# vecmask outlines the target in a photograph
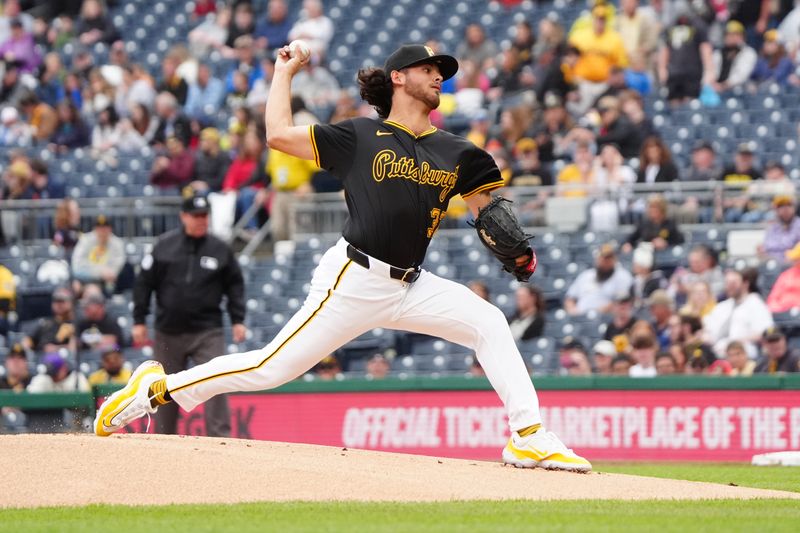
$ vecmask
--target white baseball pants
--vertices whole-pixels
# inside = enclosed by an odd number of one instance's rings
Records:
[[[346,257],[346,240],[341,240],[325,253],[313,276],[309,294],[303,305],[273,340],[264,348],[244,353],[221,356],[203,364],[167,377],[167,388],[174,401],[187,411],[219,394],[241,391],[254,391],[275,388],[301,375],[323,358],[354,338],[376,327],[417,332],[442,338],[474,350],[489,380],[507,409],[510,429],[514,431],[541,422],[537,395],[502,312],[476,295],[465,286],[425,271],[411,284],[390,278],[387,264],[370,257],[370,269],[364,268]]]

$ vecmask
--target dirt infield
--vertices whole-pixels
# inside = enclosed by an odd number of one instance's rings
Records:
[[[216,503],[301,500],[426,501],[489,499],[577,500],[584,499],[711,499],[800,498],[800,494],[712,484],[603,473],[575,474],[510,468],[495,463],[408,455],[297,444],[194,437],[122,435],[107,438],[62,434],[0,436],[0,453],[7,463],[4,467],[4,485],[11,490],[0,491],[0,507],[24,507],[78,505],[93,503],[124,504]]]

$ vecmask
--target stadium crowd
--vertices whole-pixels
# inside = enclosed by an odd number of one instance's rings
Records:
[[[676,373],[730,375],[800,371],[796,341],[800,300],[800,232],[796,180],[781,159],[767,159],[767,144],[744,140],[728,153],[714,138],[696,139],[683,154],[674,154],[653,114],[653,102],[665,102],[663,113],[716,108],[728,99],[761,94],[770,87],[789,92],[800,86],[800,8],[787,1],[747,0],[679,1],[595,0],[572,22],[553,14],[537,18],[517,17],[503,35],[489,34],[479,22],[466,24],[460,44],[449,50],[432,31],[426,45],[457,55],[461,71],[443,85],[440,108],[431,116],[436,126],[463,134],[492,155],[510,191],[527,190],[531,201],[518,204],[522,220],[540,223],[545,202],[552,197],[593,199],[587,227],[615,231],[625,223],[635,230],[595,249],[592,265],[572,276],[560,302],[547,301],[536,286],[518,288],[509,322],[521,345],[546,336],[558,340],[558,374],[609,374],[642,377]],[[320,0],[251,2],[245,0],[189,2],[192,31],[161,54],[157,65],[134,63],[128,56],[134,38],[108,12],[125,1],[40,2],[26,13],[20,0],[4,0],[0,20],[0,146],[4,147],[0,201],[62,199],[46,231],[71,262],[72,285],[53,292],[51,312],[7,350],[2,387],[18,389],[27,381],[18,358],[45,364],[45,378],[31,380],[29,390],[62,390],[127,379],[121,348],[132,343],[105,305],[110,295],[124,290],[125,247],[104,216],[95,218],[92,230],[81,234],[79,204],[67,194],[66,181],[30,148],[61,154],[82,150],[111,167],[149,146],[155,152],[149,180],[165,196],[187,188],[208,193],[214,209],[229,209],[231,222],[256,205],[260,214],[247,223],[248,236],[269,218],[273,242],[294,237],[290,205],[315,192],[337,192],[340,184],[312,164],[266,148],[263,113],[270,86],[275,50],[298,37],[310,42],[311,62],[293,81],[293,112],[296,125],[375,115],[333,65],[331,43],[339,29]],[[666,269],[656,258],[687,243],[682,226],[698,222],[766,224],[766,233],[749,268],[723,264],[719,246],[697,244]],[[708,198],[651,194],[644,200],[631,191],[672,182],[737,186],[737,192]],[[587,316],[603,323],[594,343],[547,329],[554,320],[582,322]],[[87,348],[103,353],[96,372],[86,381],[71,357],[53,356]],[[368,358],[363,371],[376,379],[395,372],[394,350]],[[313,371],[322,379],[334,378],[351,364],[345,354],[330,354]],[[758,267],[771,260],[783,271],[769,291],[760,292]],[[3,289],[0,327],[7,329],[14,287]],[[503,10],[517,10],[524,1],[489,1]],[[477,278],[471,288],[491,299],[487,284]],[[450,216],[465,217],[465,208],[454,200]],[[0,224],[0,247],[9,247]],[[99,42],[108,54],[95,54]],[[482,373],[475,362],[468,372]]]

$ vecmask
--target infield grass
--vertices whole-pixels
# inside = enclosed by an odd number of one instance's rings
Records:
[[[800,467],[756,467],[748,464],[732,463],[630,463],[609,462],[593,464],[595,470],[601,472],[629,474],[635,475],[709,482],[724,484],[732,484],[749,487],[800,492]]]
[[[591,500],[550,502],[522,501],[493,502],[397,503],[322,502],[262,503],[227,505],[183,505],[148,507],[135,507],[94,505],[82,507],[0,510],[0,532],[62,532],[107,531],[156,533],[161,532],[374,532],[378,533],[401,532],[441,533],[454,532],[589,531],[674,531],[684,533],[691,531],[768,532],[797,531],[800,523],[800,502],[793,500],[717,501],[646,501],[632,502]],[[727,464],[638,464],[604,463],[595,466],[598,471],[613,472],[723,483],[800,492],[800,469]]]
[[[626,502],[594,501],[536,502],[525,501],[495,502],[401,503],[260,503],[256,504],[146,507],[97,506],[4,511],[0,512],[0,531],[17,532],[57,531],[66,533],[90,531],[140,532],[329,532],[488,532],[555,531],[718,531],[733,532],[758,531],[783,532],[796,531],[800,518],[800,506],[797,501],[778,500],[695,502]]]

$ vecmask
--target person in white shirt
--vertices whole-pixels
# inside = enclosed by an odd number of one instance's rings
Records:
[[[590,227],[595,231],[603,231],[612,232],[617,230],[620,214],[627,211],[631,200],[632,186],[636,181],[636,174],[630,167],[625,164],[619,146],[612,142],[603,146],[593,164],[591,189],[593,194],[598,197],[593,203],[590,209]]]
[[[629,370],[629,376],[635,378],[648,378],[655,377],[657,373],[655,362],[658,346],[656,339],[650,335],[643,335],[635,337],[632,341],[632,356],[636,363]]]
[[[687,257],[687,267],[678,267],[671,277],[668,291],[677,301],[684,302],[692,286],[699,281],[708,284],[715,299],[721,297],[725,289],[724,275],[717,262],[716,252],[706,244],[696,244],[691,249]]]
[[[47,353],[41,361],[47,372],[34,375],[26,389],[27,393],[55,393],[80,392],[87,393],[91,391],[91,387],[86,376],[77,370],[73,370],[71,363],[64,358],[58,353]],[[81,420],[84,415],[80,409],[63,409],[62,414],[63,425],[68,429],[78,430],[81,424]]]
[[[119,122],[119,118],[113,105],[108,105],[107,107],[98,111],[95,118],[95,124],[92,130],[91,140],[92,152],[92,156],[99,159],[114,155],[117,146],[121,137],[122,131]]]
[[[601,193],[611,193],[612,197],[617,198],[630,191],[630,186],[636,182],[637,178],[635,173],[632,168],[625,164],[625,161],[620,151],[619,146],[613,143],[605,144],[594,162],[595,168],[593,176],[596,192]]]
[[[757,358],[757,344],[764,331],[774,325],[772,315],[758,291],[757,281],[758,273],[756,269],[749,268],[741,271],[729,270],[725,276],[725,290],[728,298],[717,304],[711,312],[704,318],[705,339],[713,348],[718,357],[724,358],[726,349],[729,343],[734,340],[742,342],[750,358]]]
[[[639,0],[620,0],[620,9],[614,21],[614,26],[622,39],[629,57],[633,57],[639,55],[644,58],[650,63],[652,57],[657,47],[661,28],[661,24],[655,11],[649,6],[639,6]]]
[[[7,106],[0,111],[0,146],[5,147],[25,147],[31,144],[33,137],[33,131],[32,127],[20,119],[19,112],[15,107]]]
[[[595,262],[595,267],[580,273],[567,291],[564,303],[564,309],[571,315],[581,315],[591,311],[604,313],[609,311],[616,295],[624,293],[630,293],[633,282],[633,276],[628,271],[617,263],[616,251],[612,244],[607,243],[600,247]]]
[[[325,56],[334,33],[334,27],[332,21],[323,12],[323,6],[321,0],[304,0],[303,5],[303,11],[304,15],[296,22],[290,31],[288,36],[290,41],[301,39],[307,42],[313,57],[315,54]]]
[[[25,33],[32,33],[34,25],[34,18],[29,14],[22,11],[19,0],[5,0],[0,19],[0,44],[5,42],[11,37],[11,21],[16,19],[21,22]]]
[[[232,16],[231,8],[225,6],[215,13],[208,14],[205,20],[195,28],[189,32],[188,37],[189,46],[192,53],[195,57],[204,58],[213,50],[222,50],[227,40]]]
[[[777,29],[780,38],[780,42],[784,43],[788,51],[790,56],[794,56],[798,49],[800,49],[800,6],[795,0],[795,6],[784,18],[780,23]]]
[[[105,284],[107,288],[112,289],[126,261],[126,257],[123,240],[113,234],[110,221],[105,214],[100,214],[95,220],[95,226],[93,231],[81,235],[74,249],[71,260],[71,265],[74,278],[78,281],[85,283],[96,282]]]
[[[745,28],[740,22],[733,20],[727,23],[724,39],[723,46],[713,51],[714,81],[710,84],[717,93],[721,93],[743,84],[748,81],[758,59],[758,53],[745,42]]]
[[[306,67],[298,72],[292,81],[291,87],[293,96],[300,96],[316,115],[323,117],[329,116],[339,98],[340,87],[334,75],[320,63],[321,55],[311,57]]]
[[[27,388],[27,392],[34,393],[61,392],[89,392],[91,388],[86,377],[81,373],[77,371],[71,371],[69,362],[60,355],[56,353],[50,353],[45,356],[42,361],[46,369],[46,373],[38,374],[32,378],[31,382]]]

